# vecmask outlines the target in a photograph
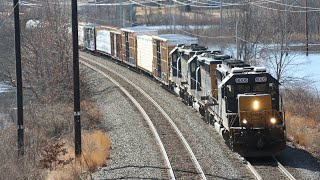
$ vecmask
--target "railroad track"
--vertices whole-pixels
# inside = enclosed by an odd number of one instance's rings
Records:
[[[119,87],[131,100],[139,110],[147,121],[159,145],[163,155],[167,169],[167,172],[169,179],[207,179],[198,161],[184,137],[172,120],[160,106],[145,92],[139,87],[128,79],[122,77],[116,72],[102,64],[91,60],[88,58],[80,56],[80,61],[81,63],[98,72],[109,79]]]
[[[280,180],[287,179],[292,180],[296,180],[281,164],[275,157],[266,157],[262,158],[253,158],[245,159],[247,166],[256,178],[256,179],[260,180],[265,179]]]

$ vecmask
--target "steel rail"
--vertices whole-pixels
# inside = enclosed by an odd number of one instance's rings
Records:
[[[201,176],[203,180],[207,180],[207,179],[200,165],[193,152],[191,148],[182,134],[171,118],[169,116],[161,107],[157,102],[152,99],[149,95],[138,86],[126,78],[122,76],[121,77],[125,81],[133,86],[156,106],[160,111],[166,118],[170,124],[174,129],[188,151],[191,158],[198,172]],[[116,74],[118,73],[108,67],[98,62],[94,61],[91,60],[85,57],[82,57],[82,58],[87,60],[88,61],[106,69],[111,72]]]
[[[262,177],[261,176],[251,164],[247,159],[243,158],[244,159],[249,170],[250,170],[257,180],[262,180]]]
[[[287,170],[273,155],[272,158],[277,164],[277,166],[281,173],[282,172],[288,179],[292,180],[296,180],[297,179],[293,177]],[[247,159],[243,158],[246,161],[247,165],[247,166],[254,175],[256,179],[260,180],[264,179],[261,176],[251,164]]]
[[[122,86],[115,80],[111,77],[105,73],[91,65],[87,63],[80,60],[81,63],[96,71],[107,78],[117,86],[118,86],[123,93],[132,101],[142,115],[144,119],[145,119],[155,138],[160,148],[160,150],[164,158],[165,163],[167,170],[168,168],[168,173],[169,179],[174,180],[175,180],[175,178],[173,170],[167,154],[163,144],[158,133],[157,133],[156,129],[151,120],[145,111],[132,95]]]
[[[291,174],[291,172],[290,174],[284,166],[282,166],[282,165],[274,156],[273,158],[277,163],[277,165],[280,171],[287,176],[288,179],[292,180],[296,180],[296,178],[294,178]]]

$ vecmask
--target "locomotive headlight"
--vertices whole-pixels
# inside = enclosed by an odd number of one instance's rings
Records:
[[[242,123],[245,124],[247,124],[247,120],[245,119],[243,119]]]
[[[270,121],[273,125],[274,124],[276,123],[276,119],[275,118],[271,118]]]
[[[255,111],[259,110],[260,106],[260,105],[259,101],[255,100],[254,99],[252,106]]]

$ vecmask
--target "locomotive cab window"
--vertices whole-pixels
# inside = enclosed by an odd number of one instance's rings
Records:
[[[184,55],[182,56],[184,60],[188,60],[189,58],[190,57],[186,54],[182,54]]]
[[[273,96],[278,92],[278,88],[276,84],[272,83],[269,83],[269,88],[268,89],[270,94]]]
[[[192,63],[191,66],[191,71],[194,72],[195,72],[196,68],[196,64],[194,63]]]
[[[239,93],[241,94],[244,93],[250,93],[250,84],[239,84],[237,88]]]
[[[258,84],[254,84],[253,87],[253,92],[267,92],[267,84],[263,83],[256,83]]]
[[[227,97],[234,97],[234,86],[232,85],[227,85],[226,87]]]
[[[172,65],[171,63],[172,70],[172,74],[173,76],[177,76],[177,55],[175,51],[173,54],[172,52],[172,59],[171,57],[172,61]]]

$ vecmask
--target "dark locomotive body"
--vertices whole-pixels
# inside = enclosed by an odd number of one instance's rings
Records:
[[[285,146],[285,126],[283,114],[279,102],[279,82],[269,74],[264,67],[254,67],[244,63],[243,61],[233,59],[229,56],[224,54],[220,51],[211,51],[204,47],[194,44],[185,45],[179,44],[178,40],[184,43],[187,41],[198,42],[190,37],[179,35],[163,35],[156,36],[157,32],[148,28],[144,27],[142,29],[134,28],[111,29],[110,33],[111,43],[110,47],[117,47],[116,50],[122,53],[120,56],[116,53],[106,54],[117,60],[136,68],[141,71],[145,71],[180,96],[186,104],[194,107],[204,118],[207,123],[213,125],[220,135],[224,138],[231,149],[236,152],[245,157],[254,156],[266,156],[275,155],[283,150]],[[96,52],[96,40],[97,32],[101,27],[86,26],[84,29],[84,45],[85,49]],[[141,52],[145,49],[148,49],[148,56],[140,57]],[[112,32],[117,32],[120,40],[112,36]],[[177,42],[177,46],[175,48],[169,43]],[[153,47],[143,47],[146,43]],[[120,41],[121,46],[114,46]],[[101,36],[98,41],[104,41]],[[147,36],[151,36],[147,38],[137,36]],[[144,45],[138,44],[144,41]],[[148,71],[143,67],[147,67]]]

